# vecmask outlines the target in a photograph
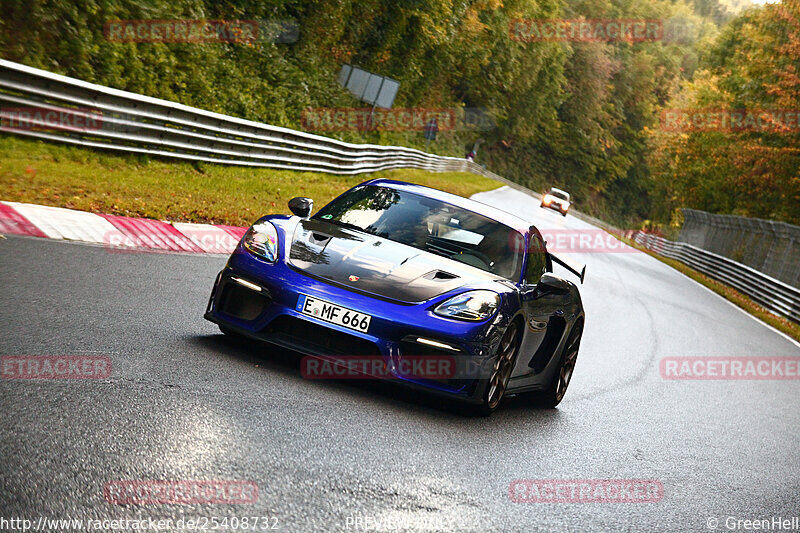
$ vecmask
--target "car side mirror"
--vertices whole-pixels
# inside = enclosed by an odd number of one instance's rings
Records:
[[[569,293],[571,289],[569,282],[568,282],[562,278],[551,273],[544,273],[536,286],[536,295],[541,296],[551,294],[563,295]]]
[[[303,197],[296,197],[291,199],[288,203],[289,208],[293,214],[300,217],[305,218],[309,217],[313,208],[313,201],[311,198]]]

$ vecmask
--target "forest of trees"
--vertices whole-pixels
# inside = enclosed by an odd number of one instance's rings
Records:
[[[478,108],[488,114],[494,127],[481,131],[441,131],[430,149],[438,153],[462,156],[481,138],[477,161],[495,172],[534,189],[557,185],[573,193],[577,208],[630,228],[648,220],[663,224],[678,223],[680,206],[800,223],[800,3],[796,0],[741,9],[743,2],[711,0],[327,0],[224,0],[150,0],[146,2],[99,0],[4,0],[0,6],[0,57],[101,84],[281,126],[301,129],[304,110],[311,108],[364,107],[337,84],[337,75],[344,62],[399,80],[401,85],[394,107],[437,108]],[[201,19],[292,21],[299,28],[298,39],[195,43],[122,42],[108,38],[104,29],[110,20]],[[510,29],[518,19],[659,20],[663,27],[661,38],[639,42],[624,41],[594,42],[514,39]],[[731,127],[666,127],[665,118],[678,110],[706,118],[712,113],[759,118],[757,122]],[[422,131],[350,131],[323,133],[350,141],[426,146]]]

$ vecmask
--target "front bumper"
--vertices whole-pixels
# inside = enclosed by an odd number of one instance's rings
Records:
[[[238,248],[217,278],[204,317],[210,321],[243,335],[311,356],[341,364],[353,357],[378,357],[383,359],[388,371],[379,377],[477,404],[482,400],[485,378],[490,372],[501,333],[496,325],[506,322],[501,311],[487,322],[473,323],[439,317],[431,311],[438,303],[437,299],[418,304],[405,304],[384,301],[309,277],[279,261],[272,265]],[[300,313],[295,307],[301,293],[373,316],[368,331],[363,333]],[[401,373],[399,369],[408,367],[409,361],[421,358],[438,358],[453,361],[454,372],[434,380]],[[448,345],[450,350],[419,343],[420,339]]]

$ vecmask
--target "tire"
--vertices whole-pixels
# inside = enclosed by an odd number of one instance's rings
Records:
[[[515,364],[520,345],[519,322],[515,320],[510,323],[500,342],[491,375],[487,378],[482,403],[477,410],[479,415],[488,416],[497,409],[503,400],[510,376]]]
[[[583,330],[583,321],[576,324],[572,329],[560,357],[558,369],[554,374],[549,384],[545,389],[534,395],[534,403],[540,407],[549,408],[555,408],[563,399],[572,377],[577,359]]]

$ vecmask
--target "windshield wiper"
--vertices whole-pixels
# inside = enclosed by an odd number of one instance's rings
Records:
[[[452,259],[454,254],[450,251],[440,247],[435,246],[428,242],[424,248],[425,251],[450,259]]]

